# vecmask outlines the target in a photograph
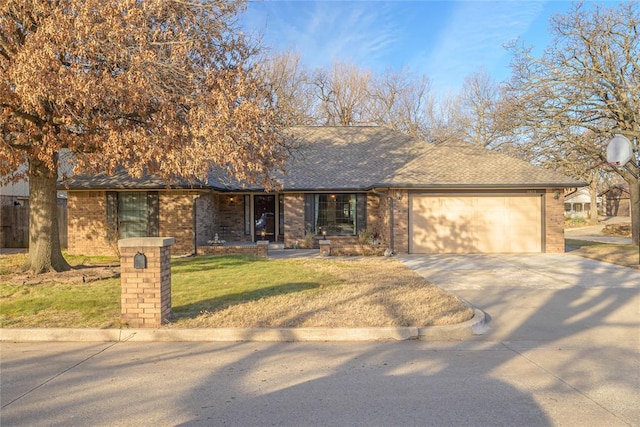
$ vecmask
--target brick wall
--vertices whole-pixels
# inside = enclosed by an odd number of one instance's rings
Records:
[[[116,242],[109,242],[106,237],[106,193],[102,191],[69,191],[68,196],[68,250],[70,254],[81,255],[118,255]],[[194,245],[193,216],[193,196],[198,193],[187,191],[159,192],[159,236],[175,237],[176,241],[172,251],[177,254],[188,254],[193,252]]]
[[[217,201],[218,214],[214,223],[215,233],[218,233],[220,239],[233,242],[251,242],[251,235],[245,235],[244,216],[244,199],[243,195],[231,194],[220,194],[215,196]]]
[[[545,246],[544,251],[548,253],[562,253],[565,251],[564,234],[564,200],[563,189],[547,189],[544,197],[545,209]],[[559,191],[560,196],[556,201],[555,196],[555,190]]]
[[[409,249],[409,199],[407,191],[400,191],[400,199],[396,198],[394,200],[394,226],[393,228],[395,241],[394,244],[396,253],[408,253]]]
[[[70,191],[67,196],[68,222],[68,253],[75,255],[103,255],[112,256],[118,253],[116,242],[108,242],[106,236],[106,196],[104,191]]]
[[[248,245],[230,245],[214,246],[210,245],[204,246],[198,246],[197,255],[242,255],[260,257],[268,257],[268,245],[258,245],[250,244]]]
[[[294,247],[297,241],[301,247],[305,237],[304,212],[304,194],[286,194],[284,197],[285,222],[284,229],[284,241],[285,247],[290,248]]]
[[[171,265],[170,260],[172,239],[154,238],[135,238],[120,240],[121,282],[121,322],[133,328],[159,327],[168,321],[171,315]],[[134,258],[137,253],[142,253],[146,258],[146,268],[138,269],[134,267]],[[139,244],[131,243],[139,240]]]
[[[172,249],[174,254],[191,254],[194,250],[194,245],[193,196],[198,193],[183,191],[179,192],[172,191],[159,193],[159,236],[175,237],[175,243]]]
[[[216,219],[215,214],[217,211],[217,196],[210,194],[204,194],[197,198],[196,203],[196,237],[197,245],[205,245],[209,240],[213,240],[216,231],[215,224]]]

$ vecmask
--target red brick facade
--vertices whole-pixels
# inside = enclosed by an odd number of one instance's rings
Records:
[[[110,256],[118,254],[117,241],[108,241],[107,234],[106,191],[68,191],[68,253],[76,255],[105,255]],[[193,218],[193,196],[198,193],[186,191],[159,192],[159,236],[175,237],[175,244],[172,249],[174,254],[188,254],[193,252],[194,245]]]
[[[174,237],[176,242],[171,251],[175,254],[192,254],[196,237],[198,246],[204,246],[218,234],[219,239],[229,242],[252,242],[252,235],[245,232],[250,225],[244,221],[253,221],[253,217],[247,218],[245,213],[250,206],[244,206],[249,197],[242,194],[231,194],[199,193],[191,191],[161,191],[159,195],[159,236]],[[104,191],[70,191],[68,197],[69,233],[69,253],[74,254],[99,255],[117,255],[115,242],[111,243],[106,240],[106,195]],[[382,247],[390,247],[392,229],[394,234],[394,249],[396,253],[409,253],[409,194],[407,190],[393,193],[393,228],[390,223],[390,197],[367,193],[366,230],[379,233]],[[305,237],[305,193],[285,193],[284,198],[284,244],[286,248],[305,247],[309,244],[318,249],[319,236]],[[564,251],[563,211],[564,207],[562,194],[556,199],[556,189],[547,189],[544,198],[544,252],[559,253]],[[356,245],[360,243],[359,236],[332,236],[341,245]],[[196,222],[197,235],[193,230]],[[196,216],[194,221],[194,199]]]
[[[545,240],[544,251],[547,253],[562,253],[565,251],[564,232],[564,200],[563,189],[547,189],[544,198],[544,220]],[[556,199],[556,193],[558,196]]]

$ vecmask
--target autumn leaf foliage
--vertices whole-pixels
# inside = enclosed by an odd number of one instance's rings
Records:
[[[26,169],[31,182],[31,208],[46,213],[55,199],[55,187],[61,150],[70,151],[75,173],[110,172],[123,165],[136,178],[146,173],[162,176],[169,183],[176,177],[190,180],[205,179],[209,170],[214,166],[242,181],[271,185],[272,172],[282,166],[285,152],[280,124],[271,97],[260,77],[258,60],[259,46],[238,31],[236,20],[245,5],[239,0],[3,0],[0,5],[0,176]],[[30,248],[35,244],[32,230]],[[17,168],[26,162],[29,169]],[[48,196],[37,197],[39,190]],[[44,183],[35,177],[50,180]]]
[[[279,130],[268,92],[264,91],[256,72],[257,47],[236,30],[234,21],[244,5],[239,1],[121,0],[79,0],[41,1],[7,0],[0,8],[0,95],[2,131],[2,173],[9,172],[26,158],[40,160],[53,172],[57,155],[63,147],[76,154],[79,169],[111,170],[123,164],[136,176],[145,170],[167,177],[204,178],[211,162],[226,167],[238,178],[253,181],[265,180],[271,169],[280,165],[283,153]]]

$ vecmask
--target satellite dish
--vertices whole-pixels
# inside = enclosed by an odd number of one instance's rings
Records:
[[[610,141],[607,146],[607,162],[615,166],[623,166],[632,159],[633,155],[632,143],[628,138],[617,133]]]

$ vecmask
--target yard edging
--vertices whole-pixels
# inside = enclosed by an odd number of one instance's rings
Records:
[[[479,325],[485,325],[485,313],[475,308],[473,318],[465,322],[455,325],[420,327],[377,327],[355,328],[198,328],[191,329],[177,328],[131,329],[64,328],[36,328],[22,329],[0,328],[0,342],[170,342],[293,342],[352,341],[393,341],[416,340],[440,341],[461,340],[480,333]]]

